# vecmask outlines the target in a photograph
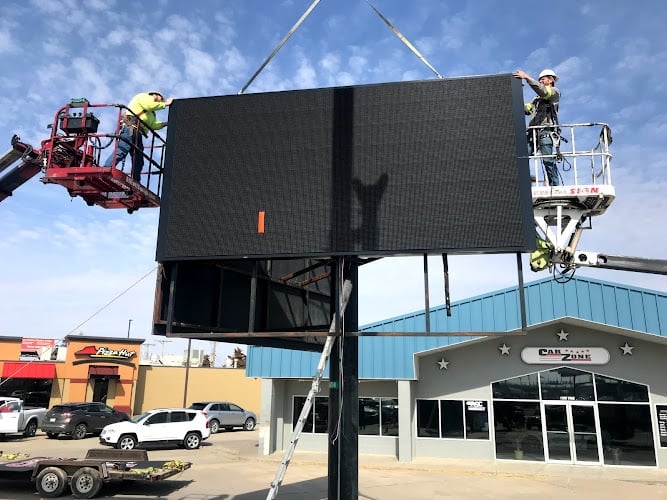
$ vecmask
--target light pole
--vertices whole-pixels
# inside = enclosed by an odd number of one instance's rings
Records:
[[[171,340],[164,339],[155,341],[161,344],[161,354],[160,361],[162,361],[164,357],[164,344],[170,342],[171,342]]]
[[[130,334],[131,324],[133,320],[129,318],[128,323],[127,337],[128,339],[130,338]]]

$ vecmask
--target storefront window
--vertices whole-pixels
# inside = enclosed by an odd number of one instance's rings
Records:
[[[538,375],[535,373],[492,383],[493,398],[497,399],[540,399],[538,381]]]
[[[539,402],[494,401],[494,419],[496,450],[496,457],[503,459],[514,459],[540,461],[544,461],[544,454],[542,436],[542,426]]]
[[[594,396],[592,374],[584,371],[564,367],[557,369],[546,371],[540,373],[540,382],[543,400],[563,400],[594,401]]]
[[[296,427],[303,408],[305,404],[307,398],[304,396],[295,396],[293,402],[294,400],[293,409],[293,427]],[[313,413],[312,407],[304,423],[303,432],[312,433],[314,429],[313,420]]]
[[[489,433],[488,412],[487,401],[482,401],[475,400],[471,401],[465,401],[465,413],[466,435],[466,439],[489,439]]]
[[[539,392],[544,403],[528,401],[493,401],[497,458],[528,460],[544,460],[542,422],[539,405],[543,406],[546,419],[546,436],[549,441],[549,459],[598,462],[597,443],[599,439],[602,443],[604,464],[650,466],[656,463],[653,431],[648,398],[648,386],[566,367],[539,372]],[[508,388],[517,387],[519,378],[493,383],[493,395],[504,395],[506,399],[517,392]],[[590,455],[573,440],[572,435],[584,436],[595,444]],[[555,449],[552,439],[555,435],[564,441],[559,449]],[[597,405],[599,429],[595,417],[594,409]],[[576,459],[570,452],[576,448]],[[598,402],[586,404],[577,401]]]
[[[398,399],[390,398],[381,398],[381,434],[384,436],[399,436],[398,427]]]
[[[417,400],[418,437],[468,439],[488,439],[488,412],[487,401],[471,400]]]
[[[656,466],[653,436],[649,406],[644,404],[599,403],[598,407],[605,464],[623,465]]]
[[[0,396],[7,396],[21,398],[24,402],[25,406],[49,408],[50,402],[51,392],[53,380],[49,379],[32,379],[8,378],[3,380],[0,386]]]
[[[648,387],[644,385],[634,383],[596,374],[595,381],[598,401],[611,401],[634,402],[648,402]]]
[[[398,400],[394,398],[359,398],[359,435],[398,436]],[[303,432],[312,433],[328,433],[328,422],[329,404],[328,397],[318,396],[313,399],[313,407],[304,423]],[[303,396],[294,396],[293,401],[293,428],[296,425],[307,398]]]
[[[359,435],[380,435],[380,398],[359,398]]]
[[[327,397],[316,397],[314,407],[314,433],[328,433],[328,421],[329,405],[329,401]]]
[[[450,400],[440,400],[440,416],[442,433],[440,437],[447,438],[464,438],[463,413],[462,401]]]
[[[417,400],[417,423],[418,437],[440,437],[439,426],[439,420],[438,401],[434,400]]]

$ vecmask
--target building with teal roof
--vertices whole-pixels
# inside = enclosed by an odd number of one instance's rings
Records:
[[[406,336],[363,336],[359,338],[359,453],[390,454],[407,463],[418,457],[470,458],[611,466],[623,465],[667,468],[667,293],[593,279],[576,277],[563,284],[549,278],[525,284],[527,329],[522,331],[518,288],[508,288],[452,303],[449,317],[444,306],[430,308],[430,330],[453,335],[413,336],[409,332],[425,331],[426,318],[424,310],[363,326],[361,331],[408,332]],[[294,424],[305,401],[319,358],[319,353],[250,346],[248,353],[247,376],[263,378],[260,451],[268,454],[288,446]],[[298,451],[327,451],[328,399],[324,382],[299,441]],[[479,335],[456,335],[461,332],[474,332]]]

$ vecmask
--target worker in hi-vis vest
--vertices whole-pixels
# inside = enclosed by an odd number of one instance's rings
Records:
[[[167,122],[158,121],[155,112],[164,109],[172,104],[173,98],[165,99],[159,91],[150,91],[135,95],[127,106],[128,110],[122,119],[118,145],[115,156],[115,164],[117,165],[124,160],[128,153],[132,150],[131,156],[132,162],[132,178],[139,182],[144,163],[143,148],[143,137],[147,136],[149,130],[155,131],[167,126]],[[114,156],[112,153],[103,164],[108,167],[113,165]]]
[[[541,154],[548,157],[542,159],[549,185],[554,186],[561,184],[555,157],[548,155],[553,155],[554,143],[561,139],[557,128],[558,122],[558,111],[560,96],[560,91],[555,85],[559,78],[552,69],[545,69],[540,73],[537,81],[521,70],[515,71],[512,76],[525,80],[537,95],[532,102],[525,104],[525,113],[531,116],[528,126],[543,126],[548,127],[538,131],[537,138],[538,142],[537,146],[532,142],[533,135],[529,133],[529,143],[531,155],[539,150]]]

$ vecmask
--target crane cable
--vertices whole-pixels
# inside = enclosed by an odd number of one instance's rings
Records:
[[[263,70],[282,47],[308,16],[320,1],[321,0],[314,0],[310,6],[283,38],[279,43],[274,50],[265,60],[256,71],[245,85],[241,89],[238,93],[239,95],[244,93],[244,92],[259,74]]]
[[[394,33],[427,67],[440,79],[444,78],[425,58],[419,51],[388,19],[384,17],[380,11],[371,4],[369,0],[366,0],[368,4],[385,23]]]

